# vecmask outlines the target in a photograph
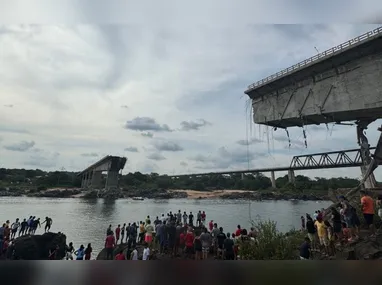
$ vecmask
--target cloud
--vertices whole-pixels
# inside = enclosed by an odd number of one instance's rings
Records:
[[[189,159],[199,163],[196,168],[203,169],[218,169],[220,170],[230,168],[237,168],[238,166],[242,169],[246,169],[249,164],[256,158],[261,158],[267,156],[267,153],[260,153],[248,152],[241,149],[237,149],[229,150],[225,147],[220,147],[215,154],[209,156],[205,156],[201,154],[194,156]]]
[[[173,142],[167,141],[158,141],[154,143],[154,147],[159,151],[167,151],[172,152],[183,151],[184,149],[178,144]]]
[[[6,133],[14,133],[25,134],[29,134],[30,132],[24,129],[16,127],[2,126],[0,124],[0,134],[1,132]]]
[[[181,124],[181,130],[185,131],[198,130],[202,127],[207,126],[205,125],[210,125],[212,124],[203,119],[198,120],[200,121],[182,121]]]
[[[132,152],[139,152],[137,147],[128,147],[124,149],[125,151]]]
[[[93,153],[82,153],[81,156],[86,157],[96,157],[100,156],[96,153],[92,152]]]
[[[180,165],[183,167],[187,167],[188,165],[189,164],[183,161],[179,163],[181,164]]]
[[[13,108],[15,106],[11,104],[6,104],[2,106],[9,108]]]
[[[167,124],[165,124],[161,125],[157,123],[155,119],[148,117],[137,117],[132,120],[126,122],[125,127],[126,129],[138,131],[143,131],[164,132],[171,132],[171,130]]]
[[[153,154],[149,154],[147,157],[148,159],[153,160],[159,161],[166,160],[166,159],[162,154],[158,153],[151,153]]]
[[[328,132],[325,127],[307,127],[308,149],[303,146],[304,139],[300,128],[288,128],[293,147],[289,149],[284,130],[274,131],[251,123],[250,102],[244,92],[248,85],[316,54],[315,47],[323,51],[374,28],[378,25],[345,24],[311,25],[260,25],[256,22],[322,22],[322,14],[316,12],[326,8],[314,3],[283,3],[271,18],[259,20],[261,10],[273,5],[263,2],[259,11],[259,3],[245,0],[240,6],[211,0],[200,9],[196,5],[182,2],[172,7],[151,0],[146,4],[154,9],[145,10],[142,4],[131,3],[124,21],[114,20],[127,9],[110,10],[114,4],[105,6],[98,3],[91,5],[80,4],[76,9],[68,2],[64,8],[58,3],[48,14],[63,25],[52,25],[53,19],[42,25],[3,25],[0,29],[0,106],[0,135],[4,139],[1,146],[11,146],[15,142],[37,141],[41,152],[36,152],[34,145],[28,153],[2,150],[1,164],[10,168],[24,168],[26,160],[37,165],[37,156],[30,159],[28,155],[40,155],[49,170],[64,168],[73,171],[83,170],[95,158],[80,156],[90,152],[123,156],[125,147],[134,146],[140,150],[129,158],[129,171],[149,171],[153,169],[160,173],[182,173],[186,170],[179,162],[187,162],[187,172],[230,170],[283,166],[289,165],[293,155],[320,152],[321,147],[336,150],[357,147],[354,127],[334,126],[335,132]],[[352,1],[347,5],[332,4],[329,12],[325,14],[325,23],[338,22],[338,16],[364,13],[367,6]],[[351,169],[308,172],[308,175],[359,175],[359,169]],[[375,144],[379,135],[375,128],[382,122],[378,121],[369,127],[367,132],[371,146]],[[158,149],[172,149],[164,142],[171,142],[181,147],[183,151],[158,151]],[[288,17],[281,12],[287,5],[293,16]],[[113,25],[103,24],[102,17],[113,19]],[[145,11],[147,17],[140,17],[136,9]],[[73,9],[73,14],[52,12]],[[13,104],[14,108],[6,108],[2,104]],[[53,159],[54,152],[61,152],[60,156]],[[148,155],[154,158],[167,157],[159,160],[148,159]],[[46,21],[41,18],[30,22]],[[162,11],[158,19],[157,10]],[[33,13],[28,13],[29,20]]]
[[[264,141],[254,138],[253,138],[249,140],[239,140],[235,142],[240,145],[245,146],[251,145],[263,142]]]
[[[46,152],[44,153],[35,155],[31,155],[28,159],[28,160],[24,162],[24,164],[30,166],[40,168],[52,168],[57,167],[57,161],[60,155],[60,153],[56,152],[52,153]]]
[[[140,134],[142,135],[140,136],[151,138],[153,138],[154,134],[150,132],[145,132]]]
[[[121,108],[127,109],[130,108],[126,105],[121,105]]]
[[[23,152],[27,151],[32,148],[34,147],[35,143],[34,141],[21,141],[21,142],[8,145],[4,146],[5,149],[10,151]]]

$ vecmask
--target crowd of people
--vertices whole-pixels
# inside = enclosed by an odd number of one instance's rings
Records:
[[[340,196],[338,204],[326,210],[324,209],[315,211],[314,215],[306,214],[306,218],[301,215],[302,230],[308,232],[305,240],[300,249],[300,258],[303,260],[312,259],[312,252],[318,251],[322,252],[325,256],[335,256],[337,247],[359,240],[359,236],[361,223],[356,208],[352,206],[344,196]],[[381,196],[374,202],[373,198],[366,193],[366,191],[360,190],[360,205],[365,225],[369,231],[369,236],[374,238],[375,234],[374,217],[376,209],[379,216],[382,219],[382,198]]]
[[[44,221],[40,223],[40,218],[36,218],[35,216],[30,216],[29,219],[24,219],[21,221],[18,217],[12,224],[8,219],[0,228],[0,256],[4,255],[7,251],[7,249],[11,246],[14,239],[21,236],[28,235],[33,235],[36,233],[37,229],[44,225],[44,231],[48,233],[52,225],[53,221],[50,217],[46,217]]]
[[[176,213],[171,212],[157,216],[152,223],[150,215],[143,221],[119,225],[112,231],[112,224],[107,228],[105,241],[106,259],[111,260],[139,260],[138,245],[143,246],[142,260],[147,260],[151,259],[153,253],[160,255],[165,255],[171,258],[181,257],[189,259],[203,260],[211,258],[229,260],[234,260],[239,258],[238,253],[238,239],[244,240],[256,237],[253,227],[249,233],[239,225],[233,234],[224,232],[223,228],[212,220],[206,225],[206,215],[205,211],[198,211],[195,218],[192,212],[188,214],[180,210]],[[114,257],[115,248],[119,244],[126,244],[127,251],[121,251]]]

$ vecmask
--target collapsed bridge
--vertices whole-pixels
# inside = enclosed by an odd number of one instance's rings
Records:
[[[326,51],[318,54],[277,73],[250,85],[245,92],[252,101],[253,117],[254,123],[269,126],[275,129],[280,128],[285,130],[289,127],[304,127],[308,125],[314,125],[333,123],[340,124],[354,120],[357,127],[357,139],[362,155],[362,163],[361,170],[364,177],[363,181],[366,188],[376,188],[376,181],[372,171],[382,162],[381,138],[377,144],[374,156],[370,153],[370,146],[365,131],[371,123],[382,117],[382,26],[374,30],[359,36]]]

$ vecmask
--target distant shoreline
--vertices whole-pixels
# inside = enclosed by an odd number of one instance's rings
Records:
[[[100,196],[98,190],[94,190],[57,188],[47,189],[47,190],[32,192],[23,189],[8,191],[0,191],[0,197],[23,197],[46,198],[78,198],[85,199],[96,198],[104,198],[115,199],[139,197],[146,199],[161,199],[165,200],[174,199],[211,199],[232,200],[236,199],[260,201],[265,200],[288,200],[321,201],[330,200],[328,195],[323,195],[322,191],[318,191],[317,193],[295,193],[264,190],[260,191],[236,190],[216,190],[204,191],[175,189],[167,190],[163,189],[135,190],[116,192],[101,192],[104,193]]]

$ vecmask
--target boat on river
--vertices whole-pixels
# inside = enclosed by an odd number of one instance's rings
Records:
[[[142,197],[133,197],[132,200],[138,201],[142,201],[145,199]]]

